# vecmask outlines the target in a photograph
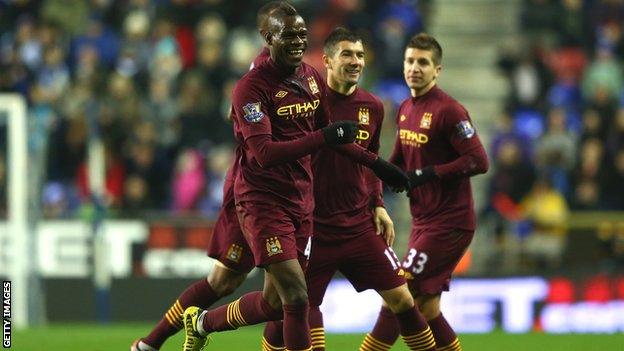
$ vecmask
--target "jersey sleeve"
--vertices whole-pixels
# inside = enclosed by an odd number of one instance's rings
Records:
[[[489,166],[485,150],[478,136],[467,111],[460,104],[448,104],[441,112],[443,119],[441,126],[441,132],[449,142],[453,148],[460,156],[456,159],[448,163],[434,166],[434,169],[437,176],[441,178],[468,176],[486,172]]]
[[[244,141],[253,136],[260,135],[270,135],[272,134],[268,108],[269,101],[266,95],[262,92],[262,88],[260,82],[255,82],[244,76],[235,87],[233,93],[232,100],[233,116],[243,136]]]

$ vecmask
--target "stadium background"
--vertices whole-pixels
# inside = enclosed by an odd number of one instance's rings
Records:
[[[223,176],[231,161],[233,146],[227,117],[233,83],[247,70],[262,44],[255,28],[255,14],[262,1],[190,0],[68,1],[60,0],[0,1],[0,92],[21,94],[28,103],[28,189],[29,283],[27,316],[13,317],[37,328],[14,333],[15,350],[35,349],[38,338],[50,339],[52,349],[72,350],[70,344],[54,344],[55,335],[71,327],[85,346],[74,349],[104,350],[123,347],[148,330],[149,324],[125,324],[157,320],[185,285],[207,273],[211,266],[203,251],[220,205]],[[394,110],[408,94],[402,80],[403,45],[411,35],[424,29],[437,37],[444,49],[443,70],[439,84],[467,107],[487,147],[492,167],[489,173],[473,180],[480,223],[476,239],[457,272],[457,283],[444,299],[446,315],[460,332],[487,334],[465,336],[465,349],[499,349],[496,339],[523,349],[616,349],[624,343],[624,162],[624,0],[431,0],[427,1],[304,0],[292,1],[307,21],[310,45],[305,60],[321,70],[321,40],[337,24],[359,29],[366,39],[367,63],[362,85],[382,97],[387,108],[381,155],[388,157],[394,137]],[[325,302],[328,329],[337,332],[363,332],[373,320],[378,302],[373,293],[354,297],[338,278]],[[386,193],[386,202],[398,228],[396,251],[401,255],[409,228],[409,214],[404,196]],[[8,155],[7,118],[0,119],[0,210],[6,219],[8,204],[7,176],[12,166]],[[9,278],[15,259],[10,228],[3,221],[0,225],[0,277]],[[102,144],[102,195],[90,197],[89,149]],[[108,244],[103,265],[94,269],[94,231]],[[110,274],[110,295],[94,288],[94,270]],[[238,292],[258,288],[262,276],[256,273]],[[356,335],[337,349],[354,349],[362,334]],[[556,338],[548,333],[600,333]],[[253,343],[260,331],[253,329],[242,334]]]

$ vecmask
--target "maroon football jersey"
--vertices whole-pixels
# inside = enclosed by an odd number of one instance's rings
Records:
[[[370,169],[325,146],[313,155],[314,190],[315,204],[314,215],[315,235],[321,235],[323,240],[330,240],[361,233],[372,224],[372,213],[369,206],[370,202],[370,196],[381,199],[381,182],[375,177],[369,177]],[[333,121],[338,120],[352,120],[359,123],[359,129],[356,143],[376,154],[379,149],[379,139],[384,115],[382,102],[372,94],[362,89],[358,88],[351,94],[347,96],[329,89],[326,97]],[[371,184],[371,178],[376,180]]]
[[[326,114],[320,113],[321,93],[319,82],[323,80],[315,69],[304,63],[292,74],[282,72],[270,58],[251,70],[238,81],[233,92],[233,116],[235,137],[239,142],[236,154],[240,169],[235,179],[234,191],[237,202],[250,201],[258,201],[280,205],[292,212],[310,213],[314,205],[312,190],[312,175],[310,155],[269,167],[262,167],[251,151],[248,140],[254,136],[267,135],[274,141],[289,141],[301,138],[312,133],[317,128],[327,125]]]
[[[397,137],[391,161],[407,171],[411,171],[429,166],[436,166],[452,162],[462,154],[477,148],[483,148],[467,111],[463,106],[436,86],[422,96],[408,98],[401,104],[397,116]],[[409,193],[411,212],[413,219],[413,225],[417,228],[432,226],[449,227],[474,231],[476,223],[471,187],[469,177],[446,178],[442,177],[415,188]]]
[[[234,203],[234,192],[233,190],[234,180],[238,171],[238,163],[235,159],[231,166],[227,171],[224,183],[223,192],[223,201],[222,199],[223,207]],[[251,65],[250,70],[266,61],[270,58],[270,52],[268,48],[264,47],[257,56],[256,56]],[[233,117],[234,111],[232,106],[230,113],[231,116],[230,119],[234,118]]]

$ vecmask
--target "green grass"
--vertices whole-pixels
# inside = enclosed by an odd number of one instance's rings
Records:
[[[152,325],[146,324],[115,324],[108,326],[103,326],[88,324],[64,324],[13,333],[11,350],[24,351],[97,351],[128,350],[131,342],[136,338],[145,334]],[[472,334],[459,336],[465,351],[534,351],[538,350],[555,351],[599,351],[624,350],[624,334],[608,335],[579,335],[509,334],[497,332],[489,334],[477,335]],[[215,334],[207,350],[237,351],[260,350],[259,341],[262,334],[262,327],[247,327],[237,331]],[[357,350],[363,334],[329,334],[327,338],[327,349],[341,351]],[[182,334],[178,333],[163,346],[162,351],[174,351],[181,350]],[[392,350],[401,351],[408,349],[398,341]]]

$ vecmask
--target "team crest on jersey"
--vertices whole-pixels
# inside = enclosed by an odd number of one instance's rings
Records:
[[[426,112],[425,112],[422,117],[420,123],[420,128],[425,129],[430,129],[432,121],[432,113]]]
[[[308,77],[308,81],[310,89],[312,94],[316,94],[320,92],[317,84],[314,78],[314,77],[310,76],[312,77]]]
[[[240,245],[234,244],[232,244],[229,248],[226,257],[230,260],[239,263],[242,256],[242,253],[243,249]]]
[[[244,106],[243,105],[244,117],[247,122],[253,123],[256,123],[263,119],[264,115],[260,109],[261,103],[259,102],[255,102],[257,103],[249,103]]]
[[[276,237],[272,237],[267,239],[266,240],[266,248],[269,256],[272,256],[278,254],[283,253],[282,247],[280,242],[278,238]]]
[[[401,122],[405,121],[407,117],[405,115],[401,114],[399,118],[400,123]]]
[[[280,99],[286,96],[288,92],[281,90],[276,93],[275,97],[280,98]]]
[[[456,125],[456,126],[459,137],[466,139],[472,138],[475,134],[475,131],[469,120],[465,120],[460,122]]]
[[[361,107],[360,109],[359,107],[358,117],[359,123],[363,125],[369,125],[370,121],[370,117],[369,110],[368,108]]]

